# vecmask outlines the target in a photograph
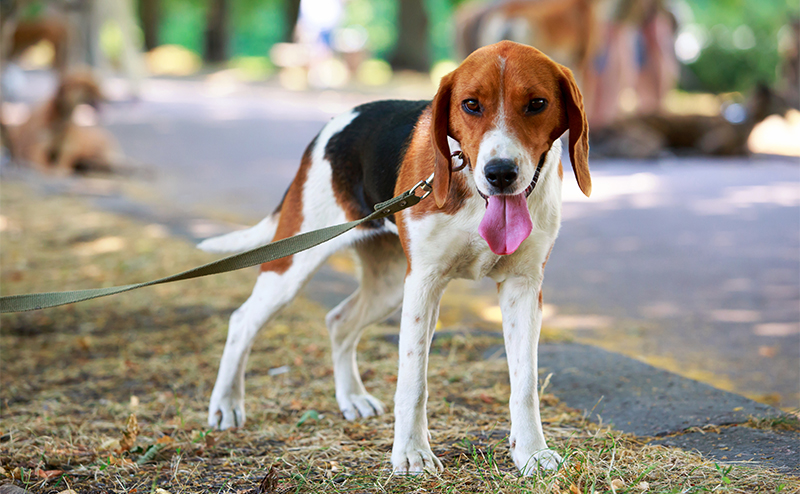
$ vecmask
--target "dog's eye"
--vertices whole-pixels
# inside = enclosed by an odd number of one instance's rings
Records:
[[[540,98],[533,98],[529,103],[526,109],[526,113],[530,115],[537,114],[541,112],[546,108],[547,104],[547,100]]]
[[[465,111],[470,114],[479,115],[482,111],[480,103],[475,99],[468,99],[463,101],[462,105]]]

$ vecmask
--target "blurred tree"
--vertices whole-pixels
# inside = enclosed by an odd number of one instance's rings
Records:
[[[159,45],[159,26],[161,9],[160,0],[139,0],[138,12],[143,35],[144,47],[146,51],[151,50]]]
[[[209,0],[209,4],[206,13],[206,21],[204,55],[204,60],[208,62],[222,62],[227,60],[229,32],[228,25],[228,0]]]
[[[686,64],[693,77],[684,78],[682,85],[685,89],[715,92],[748,91],[760,82],[773,84],[776,78],[776,68],[779,64],[778,34],[782,27],[788,24],[791,14],[799,12],[797,0],[694,0],[690,3],[699,36],[702,49],[696,59]]]
[[[300,9],[301,0],[286,0],[285,3],[284,31],[283,40],[285,42],[293,42],[294,29],[297,23]]]
[[[398,0],[348,0],[345,5],[345,15],[343,27],[363,29],[367,36],[365,48],[371,56],[386,59],[391,55],[397,39],[397,14]]]
[[[158,38],[161,44],[173,44],[182,46],[199,54],[203,51],[203,36],[205,24],[206,0],[161,0],[161,16],[158,33]]]
[[[273,44],[283,40],[287,31],[291,31],[294,25],[288,26],[286,22],[288,8],[290,3],[297,0],[232,0],[230,4],[231,48],[229,53],[233,56],[255,56],[266,57]]]
[[[421,71],[427,71],[431,65],[428,30],[428,17],[423,0],[399,0],[398,31],[397,43],[389,61],[394,69],[407,69]]]
[[[448,0],[425,0],[429,21],[430,49],[433,62],[437,62],[448,59],[453,59],[455,50],[454,35],[454,24],[453,13],[454,5],[460,1]]]

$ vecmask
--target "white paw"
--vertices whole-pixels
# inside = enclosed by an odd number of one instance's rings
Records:
[[[337,401],[342,412],[346,420],[351,421],[361,418],[382,415],[385,409],[381,402],[369,394],[365,393],[363,394],[352,394],[341,397],[337,397]]]
[[[419,474],[425,471],[442,472],[444,467],[441,462],[432,452],[428,444],[419,444],[415,445],[410,442],[404,446],[394,447],[391,459],[393,468],[395,473],[403,475],[411,474],[414,475]]]
[[[241,427],[245,424],[244,399],[218,398],[212,395],[209,407],[208,422],[210,427],[221,430]]]
[[[525,476],[529,476],[534,474],[539,470],[556,470],[563,461],[559,454],[550,449],[544,449],[536,451],[532,453],[522,453],[520,449],[515,449],[512,454],[512,457],[521,474]]]

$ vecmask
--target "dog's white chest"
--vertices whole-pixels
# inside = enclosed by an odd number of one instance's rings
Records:
[[[486,242],[477,231],[485,208],[482,199],[478,198],[468,201],[460,211],[454,215],[442,214],[435,214],[416,219],[409,217],[405,220],[409,223],[408,236],[412,266],[436,266],[440,276],[447,279],[458,278],[476,280],[492,275],[502,257],[493,253]]]

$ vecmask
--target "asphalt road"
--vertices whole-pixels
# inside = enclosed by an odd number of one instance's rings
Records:
[[[665,159],[657,162],[592,160],[593,198],[583,198],[570,175],[565,177],[564,219],[561,234],[547,267],[545,285],[546,325],[572,333],[575,338],[638,358],[654,365],[784,408],[800,409],[800,169],[797,159],[761,156],[750,159]],[[116,104],[104,111],[103,121],[117,137],[128,155],[153,167],[157,172],[144,201],[190,215],[252,223],[274,209],[293,176],[305,146],[328,119],[350,107],[388,94],[292,93],[271,87],[244,87],[225,80],[211,84],[201,82],[156,80],[147,85],[141,102]],[[492,282],[462,287],[461,291],[483,301],[496,293]],[[430,89],[417,87],[388,97],[431,97]],[[492,310],[483,305],[478,316],[492,319]]]

